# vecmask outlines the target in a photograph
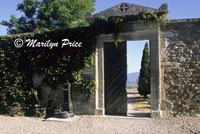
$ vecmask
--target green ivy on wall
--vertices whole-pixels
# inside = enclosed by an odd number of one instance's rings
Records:
[[[44,76],[43,84],[50,86],[53,88],[58,84],[65,83],[68,79],[72,85],[76,87],[81,87],[81,89],[86,96],[89,96],[94,93],[95,89],[95,82],[85,79],[80,72],[85,68],[90,66],[94,63],[93,59],[96,39],[96,35],[90,27],[85,28],[69,29],[66,30],[49,32],[45,33],[37,34],[32,33],[28,34],[8,36],[4,36],[0,37],[0,64],[0,84],[0,105],[1,109],[7,109],[14,102],[19,102],[24,109],[23,110],[29,111],[30,107],[34,107],[38,103],[37,96],[38,91],[34,88],[32,80],[33,74],[38,74]],[[16,48],[13,43],[18,38],[22,39],[24,42],[28,39],[37,39],[37,41],[45,41],[49,39],[53,42],[58,42],[61,44],[62,39],[68,39],[72,41],[82,42],[82,47],[78,48],[74,48],[66,46],[62,47],[57,47],[52,49],[46,48],[32,48],[24,46],[20,48]]]
[[[23,108],[25,115],[32,115],[37,113],[35,106],[39,104],[38,95],[39,91],[34,88],[32,80],[33,74],[38,74],[46,77],[43,81],[44,85],[48,85],[54,88],[57,84],[64,83],[68,80],[75,87],[79,88],[85,96],[89,96],[95,92],[95,81],[88,80],[83,77],[82,72],[85,68],[89,67],[94,64],[94,54],[96,45],[96,41],[97,37],[101,34],[109,34],[113,33],[113,37],[116,44],[121,41],[119,37],[120,32],[122,32],[126,26],[127,23],[133,21],[142,23],[151,22],[164,22],[166,19],[166,13],[156,13],[146,12],[138,15],[127,16],[123,16],[111,17],[107,18],[103,17],[95,20],[91,23],[89,27],[86,27],[47,32],[43,33],[32,33],[13,35],[4,36],[0,37],[0,109],[5,109],[1,111],[5,113],[8,109],[14,102],[18,102]],[[53,42],[57,42],[61,44],[62,39],[68,39],[72,41],[82,42],[82,47],[77,48],[67,47],[56,47],[51,49],[47,48],[31,48],[24,46],[20,48],[16,48],[13,44],[16,38],[21,38],[24,42],[28,39],[37,39],[37,41],[45,41],[50,39]]]
[[[159,12],[157,13],[146,11],[145,12],[140,14],[136,15],[120,16],[106,17],[103,16],[97,19],[97,18],[93,21],[92,26],[94,26],[99,34],[103,33],[106,34],[113,34],[113,38],[116,45],[118,45],[118,43],[122,41],[119,37],[119,34],[124,31],[128,23],[132,22],[133,23],[157,23],[159,28],[160,27],[163,26],[165,22],[167,19],[167,13],[169,12]]]

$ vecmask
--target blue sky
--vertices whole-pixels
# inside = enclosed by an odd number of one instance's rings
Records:
[[[148,40],[143,40],[145,41],[128,41],[127,44],[127,62],[128,68],[127,72],[130,73],[135,72],[139,72],[141,64],[142,54],[144,47],[144,46],[146,42],[150,43],[149,42]]]
[[[124,2],[140,5],[146,6],[148,7],[159,8],[160,5],[167,2],[169,11],[168,18],[171,19],[175,19],[196,18],[200,18],[200,0],[96,0],[95,7],[96,11],[94,12],[96,13],[103,10]],[[128,42],[128,72],[135,72],[139,71],[140,67],[140,59],[142,54],[142,50],[146,41],[142,41],[144,42]],[[18,17],[22,14],[18,11],[16,11],[17,4],[22,2],[24,0],[1,0],[0,9],[0,21],[5,20],[9,20],[11,14],[17,15],[15,16]],[[1,35],[5,35],[7,34],[6,27],[0,25],[0,37]]]

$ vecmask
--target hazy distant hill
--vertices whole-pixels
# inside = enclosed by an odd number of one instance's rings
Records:
[[[134,72],[132,73],[128,73],[127,76],[127,84],[125,85],[129,86],[132,86],[137,85],[137,80],[139,76],[139,72]]]

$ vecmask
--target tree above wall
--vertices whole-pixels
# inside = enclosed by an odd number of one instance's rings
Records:
[[[12,34],[30,32],[38,32],[63,29],[84,26],[88,25],[88,24],[85,18],[85,12],[93,12],[95,8],[93,8],[95,0],[42,0],[25,0],[21,3],[17,5],[17,10],[23,13],[22,17],[17,18],[13,15],[12,14],[9,21],[2,21],[0,24],[1,24],[8,27],[8,34]]]

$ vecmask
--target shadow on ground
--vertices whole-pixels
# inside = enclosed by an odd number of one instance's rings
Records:
[[[130,103],[144,102],[148,101],[148,99],[144,100],[143,97],[128,97],[128,98],[127,102]]]
[[[140,117],[145,118],[150,118],[150,113],[129,113],[129,117],[133,117],[142,118]]]
[[[150,100],[148,99],[144,99],[142,95],[141,97],[140,94],[139,94],[137,89],[127,89],[127,100],[128,110],[127,115],[130,117],[146,118],[150,118],[150,111],[151,107],[150,104]]]

